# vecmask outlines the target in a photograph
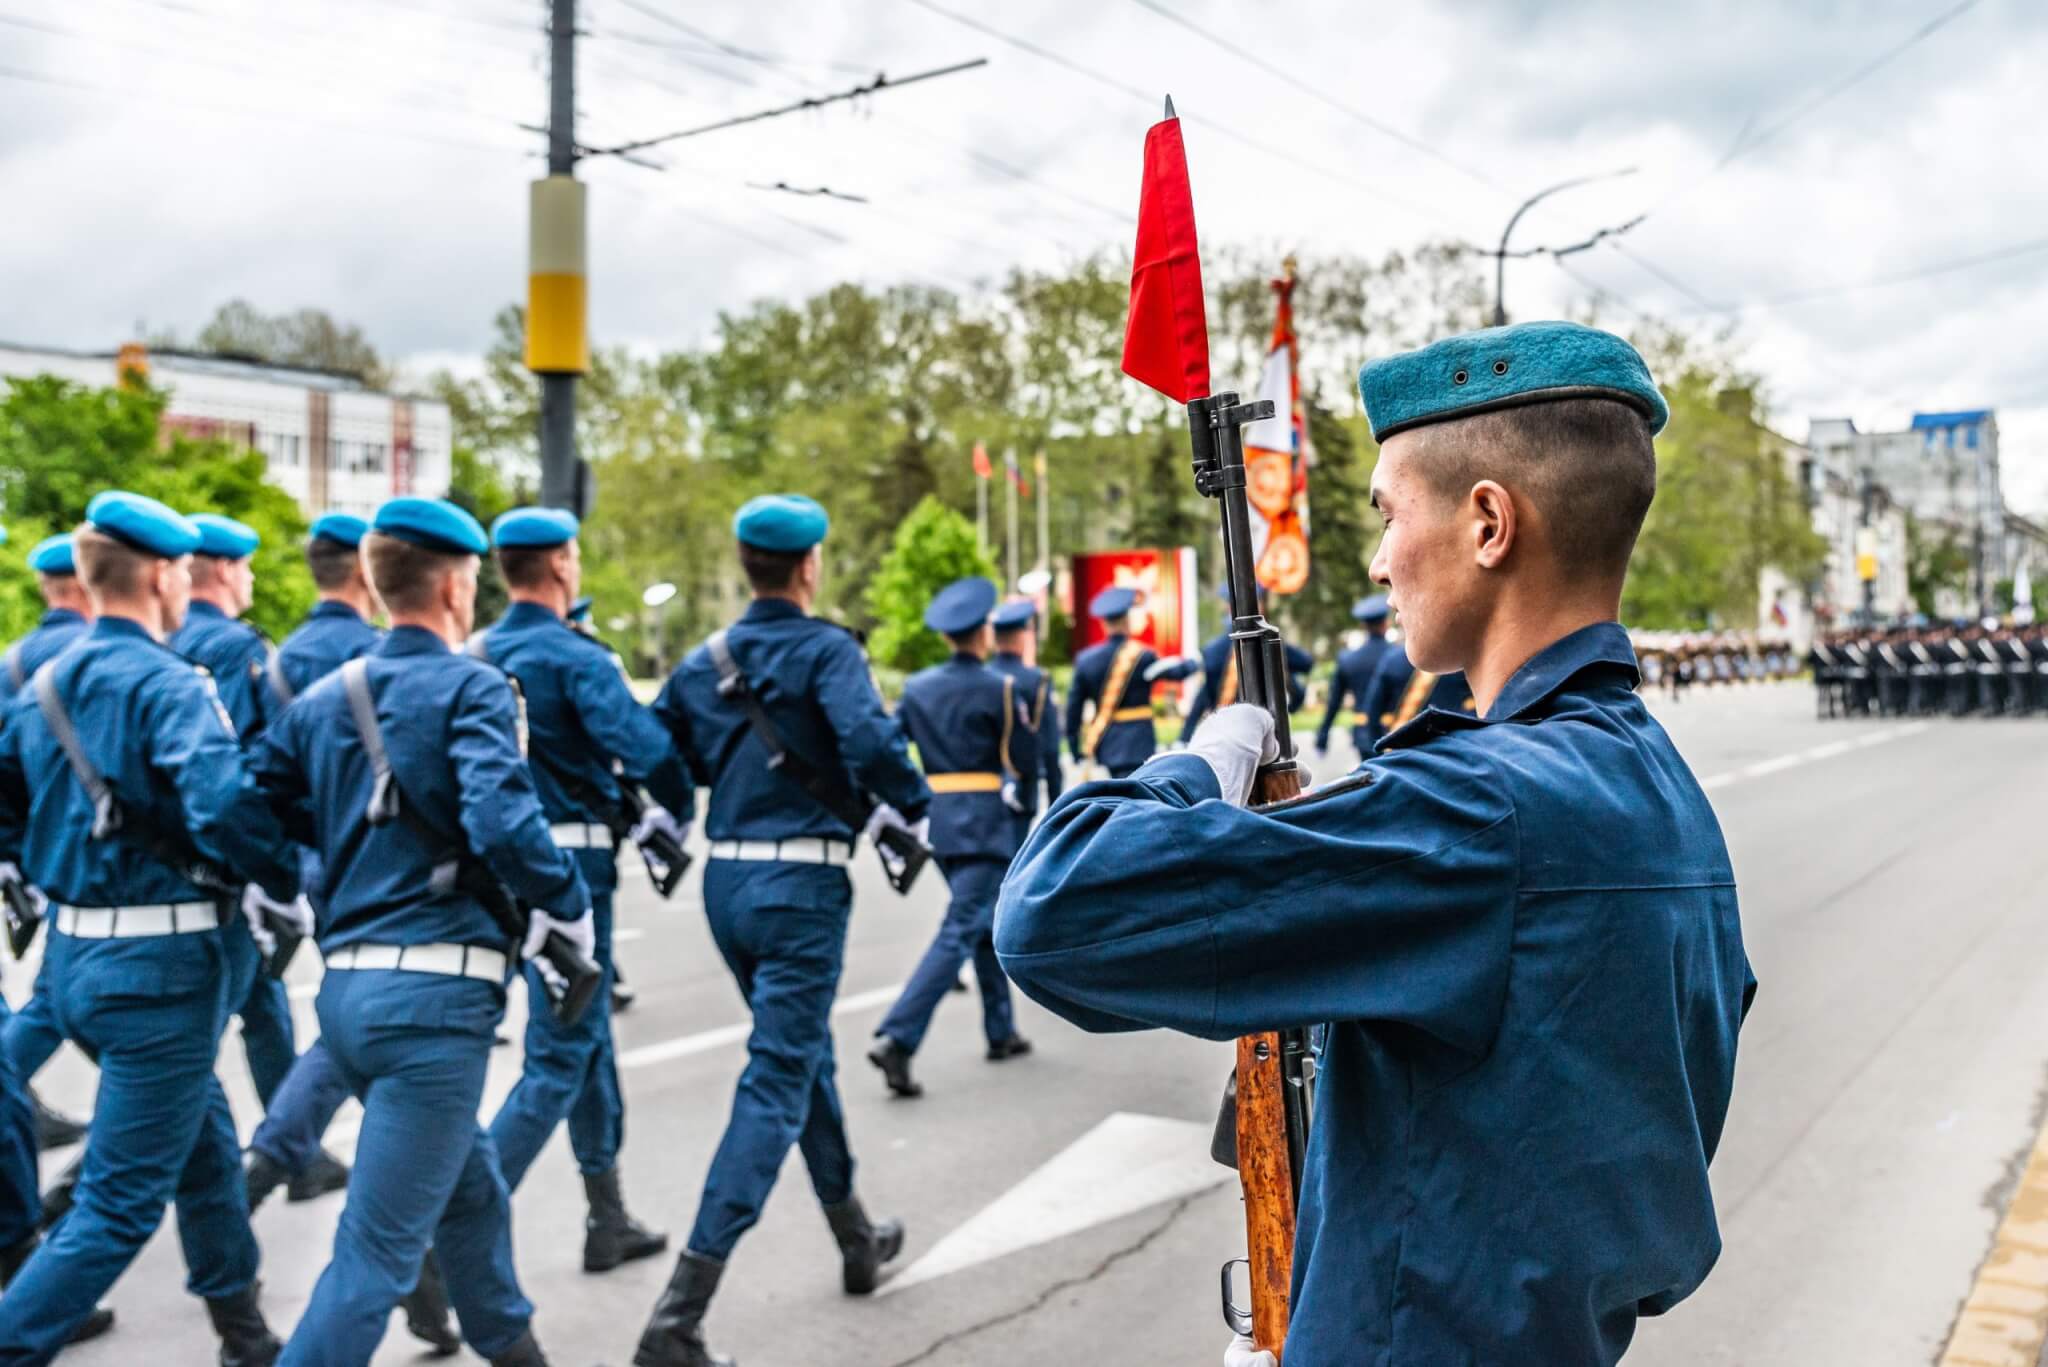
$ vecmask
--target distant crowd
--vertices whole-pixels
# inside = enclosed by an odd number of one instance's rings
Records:
[[[1815,640],[1808,657],[1817,692],[1817,708],[1822,717],[1876,715],[2021,716],[2048,709],[2048,625],[1987,620],[1980,622],[1929,622],[1826,633]]]

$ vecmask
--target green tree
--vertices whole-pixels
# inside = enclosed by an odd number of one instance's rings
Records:
[[[1905,517],[1908,585],[1909,594],[1920,611],[1933,616],[1938,612],[1938,600],[1945,590],[1956,597],[1967,599],[1972,569],[1971,549],[1956,529],[1938,523],[1931,525],[1908,512]],[[2005,588],[2008,605],[2011,588],[2009,580]]]
[[[1369,563],[1378,546],[1382,525],[1371,503],[1370,482],[1378,454],[1363,426],[1341,418],[1310,398],[1306,402],[1310,439],[1317,461],[1310,480],[1310,578],[1300,593],[1281,599],[1275,613],[1284,617],[1292,635],[1328,646],[1354,624],[1349,611],[1356,600],[1375,591],[1369,575]]]
[[[450,501],[470,512],[487,529],[500,514],[532,499],[528,486],[508,483],[499,468],[469,447],[458,445],[451,452]],[[480,628],[494,622],[504,611],[509,599],[494,558],[486,555],[480,568],[474,621]]]
[[[976,543],[974,526],[968,519],[927,495],[898,528],[891,547],[866,587],[867,610],[877,625],[870,639],[870,653],[879,664],[908,672],[948,659],[952,649],[946,639],[923,625],[923,615],[933,595],[950,582],[969,576],[997,577],[994,565]]]
[[[270,315],[239,297],[220,306],[198,334],[189,349],[268,363],[313,368],[352,376],[377,389],[390,387],[392,370],[358,326],[338,320],[322,309],[306,308]],[[149,335],[149,345],[164,349],[187,349],[175,332],[161,331]]]

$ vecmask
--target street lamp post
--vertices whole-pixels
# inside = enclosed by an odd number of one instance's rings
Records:
[[[1595,182],[1619,178],[1634,174],[1636,168],[1631,167],[1605,173],[1577,178],[1558,183],[1540,191],[1523,202],[1509,218],[1496,253],[1496,296],[1492,322],[1494,326],[1505,326],[1508,321],[1504,306],[1504,273],[1510,237],[1521,217],[1532,207],[1543,200],[1562,191]]]

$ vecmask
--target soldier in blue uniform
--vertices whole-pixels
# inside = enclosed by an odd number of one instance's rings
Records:
[[[1184,720],[1180,743],[1189,742],[1201,720],[1212,711],[1238,701],[1237,661],[1227,624],[1225,629],[1204,645],[1200,658],[1203,679],[1190,710]],[[1289,641],[1284,648],[1288,674],[1287,686],[1289,711],[1297,710],[1306,699],[1306,681],[1315,664],[1313,654]],[[1227,584],[1218,593],[1228,602],[1229,592]],[[1262,586],[1259,596],[1263,602],[1265,592]]]
[[[1708,1175],[1731,1093],[1738,1028],[1754,987],[1743,949],[1733,872],[1712,806],[1636,693],[1637,663],[1616,615],[1631,546],[1656,487],[1651,438],[1669,412],[1640,357],[1621,339],[1571,324],[1532,324],[1465,335],[1365,367],[1360,386],[1381,452],[1372,491],[1388,526],[1371,570],[1399,609],[1417,667],[1471,681],[1477,712],[1431,709],[1383,741],[1358,778],[1279,814],[1245,809],[1257,763],[1274,753],[1270,717],[1251,706],[1219,711],[1186,752],[1159,757],[1129,780],[1071,791],[1042,821],[1005,882],[996,930],[1004,966],[1027,993],[1088,1029],[1172,1028],[1211,1039],[1328,1023],[1301,1186],[1287,1363],[1614,1363],[1641,1316],[1663,1313],[1702,1283],[1720,1248]],[[1240,1339],[1225,1361],[1272,1364]]]
[[[769,744],[734,695],[737,684],[752,694],[788,757],[836,784],[853,781],[879,801],[870,825],[923,826],[931,792],[909,758],[901,728],[882,706],[859,640],[844,628],[808,615],[818,589],[828,517],[816,501],[797,495],[765,495],[745,503],[733,520],[738,553],[755,599],[735,624],[686,656],[654,704],[697,780],[711,789],[704,827],[711,843],[702,890],[712,934],[754,1017],[748,1057],[685,1249],[637,1345],[635,1367],[715,1367],[701,1323],[730,1253],[757,1218],[792,1144],[799,1147],[842,1259],[842,1285],[849,1294],[867,1294],[902,1247],[903,1229],[897,1221],[870,1221],[853,1189],[854,1166],[835,1082],[830,1013],[842,966],[852,892],[847,867],[860,834],[790,776],[787,762],[771,768]]]
[[[1202,667],[1195,658],[1164,659],[1128,634],[1128,615],[1136,604],[1137,592],[1124,586],[1101,590],[1090,602],[1089,614],[1103,622],[1108,638],[1081,652],[1075,661],[1066,710],[1066,733],[1069,751],[1078,764],[1098,763],[1113,777],[1126,777],[1155,752],[1156,740],[1150,698],[1154,683],[1187,678]]]
[[[264,892],[281,911],[297,891],[297,857],[256,785],[211,681],[162,644],[184,616],[199,528],[159,502],[109,491],[93,498],[72,550],[98,616],[86,635],[40,670],[9,708],[0,739],[0,854],[14,859],[53,902],[45,984],[57,1023],[100,1067],[100,1086],[74,1205],[0,1298],[0,1361],[34,1365],[49,1362],[148,1240],[174,1197],[191,1290],[206,1300],[226,1367],[268,1367],[279,1349],[256,1303],[257,1247],[249,1229],[234,1124],[213,1064],[226,1021],[246,988],[223,922],[241,922],[234,907],[192,880],[192,861],[165,857],[180,846],[229,875],[259,884],[244,907],[260,911]]]
[[[295,833],[321,855],[319,941],[326,966],[317,1005],[325,1045],[364,1104],[362,1129],[332,1257],[280,1361],[289,1366],[368,1363],[401,1296],[414,1286],[431,1242],[448,1259],[450,1291],[467,1341],[497,1367],[543,1367],[512,1261],[508,1194],[491,1139],[476,1120],[495,1029],[502,1017],[513,952],[522,948],[471,890],[479,865],[533,909],[522,949],[530,956],[553,931],[587,951],[594,945],[589,895],[574,863],[553,841],[520,750],[517,691],[500,670],[453,650],[470,634],[483,532],[471,516],[445,501],[403,496],[380,506],[361,551],[393,627],[373,651],[317,683],[280,715],[255,750],[256,773]]]
[[[994,954],[992,927],[997,890],[1030,818],[1037,750],[1030,726],[1031,699],[1018,696],[1015,679],[987,667],[994,640],[990,619],[999,594],[992,581],[975,577],[953,582],[934,597],[923,616],[926,626],[949,639],[956,651],[949,661],[922,671],[907,681],[897,715],[918,752],[931,791],[931,842],[950,891],[950,903],[940,929],[877,1030],[868,1058],[883,1074],[890,1092],[909,1098],[923,1094],[909,1068],[939,1003],[955,984],[964,962],[973,961],[982,1001],[986,1059],[995,1063],[1029,1053],[1032,1045],[1016,1031],[1009,985]]]
[[[492,524],[491,539],[511,603],[501,621],[471,642],[470,653],[490,660],[518,681],[526,702],[529,766],[554,840],[574,858],[593,899],[596,962],[611,972],[613,899],[618,881],[616,839],[594,801],[617,807],[619,784],[646,788],[655,802],[639,820],[649,829],[659,825],[681,843],[686,834],[667,808],[692,806],[695,789],[667,731],[633,696],[616,657],[601,643],[567,624],[580,582],[579,521],[564,509],[526,508],[505,513]],[[558,1123],[565,1119],[589,1203],[583,1261],[585,1271],[600,1272],[665,1250],[668,1238],[635,1222],[624,1206],[616,1165],[625,1120],[611,1029],[609,981],[573,1025],[562,1025],[545,1008],[539,967],[527,966],[529,1010],[523,1073],[489,1127],[506,1181],[515,1190]]]
[[[1036,607],[1030,599],[1014,599],[1000,604],[990,620],[995,634],[995,652],[989,666],[1013,680],[1016,696],[1028,704],[1030,741],[1036,760],[1026,771],[1041,776],[1044,799],[1048,803],[1064,789],[1058,726],[1059,703],[1049,674],[1027,660],[1035,660]],[[1014,814],[1019,847],[1040,805],[1036,781],[1026,780],[1024,811]]]
[[[1318,755],[1327,755],[1330,735],[1349,697],[1354,706],[1356,719],[1350,730],[1359,757],[1368,756],[1382,731],[1366,699],[1375,673],[1389,646],[1386,636],[1389,612],[1385,595],[1377,594],[1356,602],[1351,613],[1368,634],[1359,647],[1340,653],[1330,687],[1325,715],[1316,733],[1315,744]]]
[[[1360,701],[1360,710],[1372,726],[1371,744],[1376,745],[1381,738],[1429,708],[1474,714],[1477,706],[1462,672],[1426,675],[1419,683],[1404,642],[1392,642],[1386,648]],[[1361,751],[1361,759],[1372,751]]]

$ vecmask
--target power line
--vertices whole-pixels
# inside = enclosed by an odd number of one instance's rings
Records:
[[[771,183],[746,182],[748,188],[764,191],[778,192],[803,197],[825,198],[865,205],[870,202],[865,196],[837,191],[827,186],[821,186],[805,188],[793,186],[785,181],[778,181]]]

